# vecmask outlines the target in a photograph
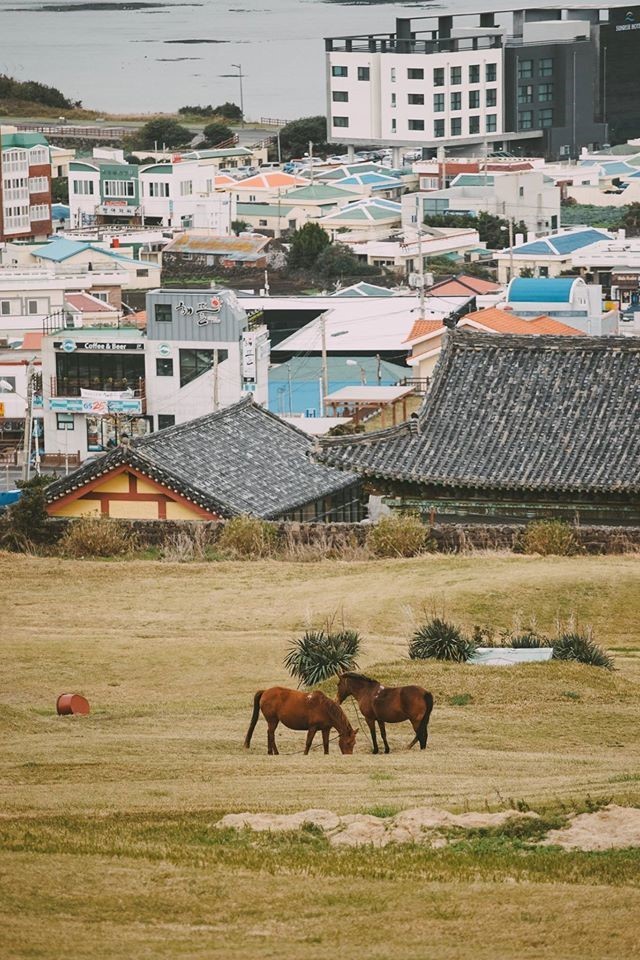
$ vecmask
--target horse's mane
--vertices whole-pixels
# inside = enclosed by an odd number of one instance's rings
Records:
[[[373,684],[377,684],[379,681],[357,672],[349,671],[342,675],[352,679],[361,681]]]
[[[347,730],[351,729],[351,725],[345,713],[339,705],[329,698],[328,697],[327,712],[339,731],[343,729]]]

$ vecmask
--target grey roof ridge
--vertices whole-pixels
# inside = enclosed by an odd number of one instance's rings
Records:
[[[340,436],[318,438],[318,443],[321,450],[336,448],[343,446],[362,445],[367,445],[402,435],[408,432],[414,432],[410,420],[405,422],[386,428],[368,433],[354,434],[348,434]]]
[[[138,450],[156,441],[160,433],[165,437],[172,437],[188,433],[199,428],[203,423],[223,419],[230,414],[236,412],[246,406],[261,406],[254,402],[252,394],[248,394],[235,403],[215,411],[210,412],[188,421],[174,425],[136,439],[132,443],[132,448]]]

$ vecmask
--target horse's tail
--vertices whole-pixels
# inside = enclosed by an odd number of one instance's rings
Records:
[[[260,700],[265,690],[258,690],[254,697],[254,704],[252,718],[245,738],[244,745],[245,749],[249,749],[252,735],[259,717],[260,705]]]
[[[422,750],[427,746],[428,733],[428,724],[434,701],[433,696],[430,692],[426,691],[424,693],[425,707],[425,712],[416,731],[416,737]]]

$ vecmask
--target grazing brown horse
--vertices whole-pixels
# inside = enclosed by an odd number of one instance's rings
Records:
[[[385,753],[389,753],[385,724],[411,720],[415,736],[408,749],[419,743],[422,750],[426,748],[428,736],[428,724],[433,705],[433,695],[420,686],[411,685],[398,687],[385,687],[378,681],[358,673],[347,672],[339,675],[336,701],[340,704],[350,695],[354,696],[371,732],[374,754],[379,752],[375,725],[377,720],[385,749]]]
[[[268,754],[278,754],[275,738],[275,730],[280,722],[291,729],[308,731],[304,753],[308,754],[317,730],[321,731],[325,755],[329,753],[329,730],[335,727],[339,736],[339,746],[342,754],[353,754],[357,731],[352,728],[343,710],[335,702],[319,690],[307,693],[282,687],[273,687],[266,690],[258,690],[254,697],[253,713],[244,744],[245,748],[250,748],[251,738],[261,711],[268,724]]]

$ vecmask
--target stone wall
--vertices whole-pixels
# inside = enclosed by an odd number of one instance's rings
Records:
[[[465,553],[481,550],[499,550],[520,552],[519,544],[526,526],[514,525],[443,524],[431,527],[431,537],[439,553]],[[291,546],[318,546],[337,553],[342,548],[364,545],[370,524],[274,522],[281,540]],[[617,554],[640,551],[640,527],[594,527],[574,527],[579,544],[587,554]],[[135,535],[142,546],[160,547],[175,538],[177,534],[197,525],[187,521],[153,520],[119,520]],[[48,523],[49,543],[54,546],[71,523],[76,522],[71,518],[51,518]],[[198,527],[207,531],[207,542],[216,544],[225,521],[197,522]]]

